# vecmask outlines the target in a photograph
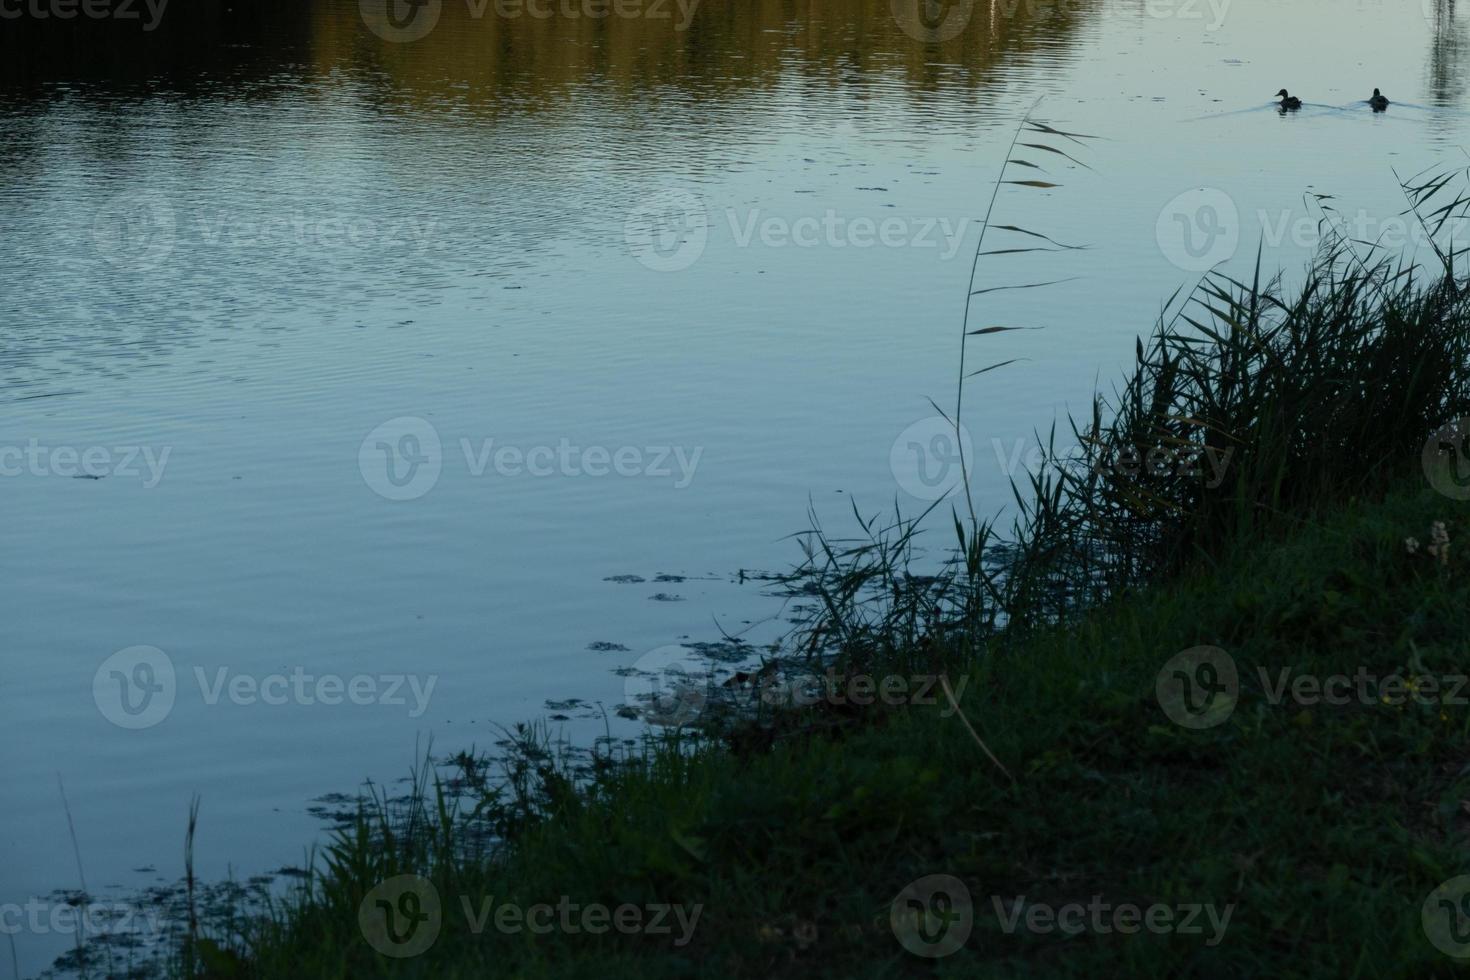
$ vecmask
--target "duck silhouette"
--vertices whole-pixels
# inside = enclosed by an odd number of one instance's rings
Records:
[[[1378,88],[1374,88],[1372,97],[1367,100],[1374,112],[1382,112],[1389,106],[1389,100],[1383,96]]]
[[[1286,89],[1283,88],[1275,95],[1281,99],[1279,106],[1283,110],[1294,110],[1298,109],[1303,105],[1299,98],[1289,95]]]

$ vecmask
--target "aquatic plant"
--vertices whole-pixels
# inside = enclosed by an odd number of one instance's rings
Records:
[[[1470,414],[1470,292],[1459,269],[1466,247],[1453,242],[1455,223],[1470,207],[1470,194],[1454,192],[1467,175],[1458,171],[1435,171],[1400,181],[1409,208],[1433,245],[1430,267],[1342,233],[1329,199],[1321,198],[1325,242],[1300,284],[1288,288],[1280,274],[1263,280],[1260,251],[1249,281],[1216,270],[1170,297],[1149,339],[1138,338],[1132,372],[1113,394],[1095,394],[1089,415],[1065,420],[1076,446],[1059,451],[1055,424],[1043,439],[1043,465],[1012,485],[1018,512],[1007,534],[976,515],[966,474],[963,501],[951,503],[956,557],[936,575],[916,575],[920,526],[932,510],[886,521],[858,516],[862,538],[833,540],[814,519],[795,578],[819,602],[793,648],[838,661],[899,650],[922,651],[924,638],[943,633],[951,656],[974,657],[1007,628],[1053,623],[1189,566],[1217,561],[1225,549],[1290,526],[1321,507],[1383,488],[1441,424]],[[967,303],[953,423],[958,437],[966,382],[1011,361],[970,370],[973,338],[1016,327],[971,328]],[[1018,130],[1077,140],[1088,138],[1036,122],[1028,115]],[[995,197],[1003,185],[1056,186],[1047,181],[1008,180],[1005,169],[997,178],[985,227],[991,228]],[[1053,243],[1036,250],[1072,249],[1027,228],[992,226]],[[983,237],[975,259],[1007,250],[985,250]],[[975,290],[972,270],[970,297],[1006,287]],[[1038,288],[1052,283],[1032,282],[1009,288]]]

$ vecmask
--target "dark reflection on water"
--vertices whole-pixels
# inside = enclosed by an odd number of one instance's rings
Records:
[[[1429,97],[1434,105],[1448,107],[1462,107],[1466,86],[1467,58],[1467,29],[1465,21],[1456,16],[1456,0],[1423,0],[1423,9],[1430,24],[1432,34],[1427,65]]]
[[[123,94],[136,82],[166,83],[176,94],[189,94],[201,76],[227,74],[241,78],[266,77],[294,58],[304,62],[310,37],[312,4],[275,0],[168,0],[158,15],[142,1],[110,0],[108,17],[38,18],[30,14],[0,21],[0,80],[17,87],[94,82],[107,93]],[[25,0],[45,10],[47,0]]]
[[[556,102],[572,86],[596,79],[628,93],[671,85],[699,90],[758,85],[795,68],[837,83],[871,84],[874,72],[896,70],[907,85],[929,91],[962,77],[977,85],[1003,60],[1064,45],[1102,0],[992,4],[963,0],[927,14],[933,0],[860,0],[839,4],[792,0],[618,0],[545,0],[445,0],[416,17],[434,25],[422,38],[368,12],[355,0],[189,0],[173,0],[156,19],[140,1],[131,11],[138,19],[20,19],[0,23],[0,79],[28,85],[98,81],[114,92],[130,81],[164,85],[183,95],[210,79],[269,81],[279,71],[302,77],[347,69],[378,73],[390,88],[426,108],[461,104],[518,111]],[[596,16],[597,10],[626,11]]]
[[[747,151],[804,119],[867,118],[866,126],[894,129],[883,118],[904,110],[984,121],[998,112],[983,94],[1003,70],[1058,77],[1087,6],[1071,3],[987,19],[980,5],[956,4],[930,28],[885,0],[838,5],[770,0],[620,0],[632,17],[532,16],[523,8],[444,1],[428,34],[406,43],[352,0],[239,3],[174,0],[150,31],[148,7],[134,6],[139,20],[11,20],[0,31],[0,81],[11,94],[2,110],[0,210],[11,233],[0,244],[1,311],[12,323],[0,360],[1,400],[70,391],[75,370],[116,378],[219,329],[291,330],[304,323],[405,324],[414,319],[404,295],[422,304],[450,287],[492,309],[506,305],[486,289],[548,272],[555,255],[578,242],[616,238],[605,231],[661,171],[707,180],[754,163]],[[944,38],[956,14],[965,30]],[[339,228],[358,230],[355,248]],[[581,11],[584,0],[553,0]]]

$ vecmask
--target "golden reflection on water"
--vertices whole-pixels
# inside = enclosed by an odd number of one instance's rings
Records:
[[[443,0],[430,30],[415,41],[387,39],[422,32],[427,22],[421,19],[402,31],[379,18],[365,31],[365,15],[355,1],[317,4],[311,23],[311,45],[316,63],[324,69],[366,60],[418,95],[477,104],[516,96],[533,103],[567,94],[574,86],[599,81],[626,93],[666,87],[701,91],[768,86],[792,72],[835,85],[899,81],[908,86],[934,90],[940,83],[982,85],[1003,62],[1069,46],[1096,3],[1091,0],[963,0],[939,5],[930,0],[484,0]]]

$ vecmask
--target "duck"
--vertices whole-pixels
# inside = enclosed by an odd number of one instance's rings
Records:
[[[1293,110],[1298,109],[1303,105],[1299,98],[1289,95],[1286,89],[1283,88],[1275,95],[1281,99],[1280,108],[1284,110]]]
[[[1374,88],[1372,97],[1367,100],[1373,111],[1378,112],[1384,111],[1389,106],[1389,100],[1383,96],[1378,88]]]

